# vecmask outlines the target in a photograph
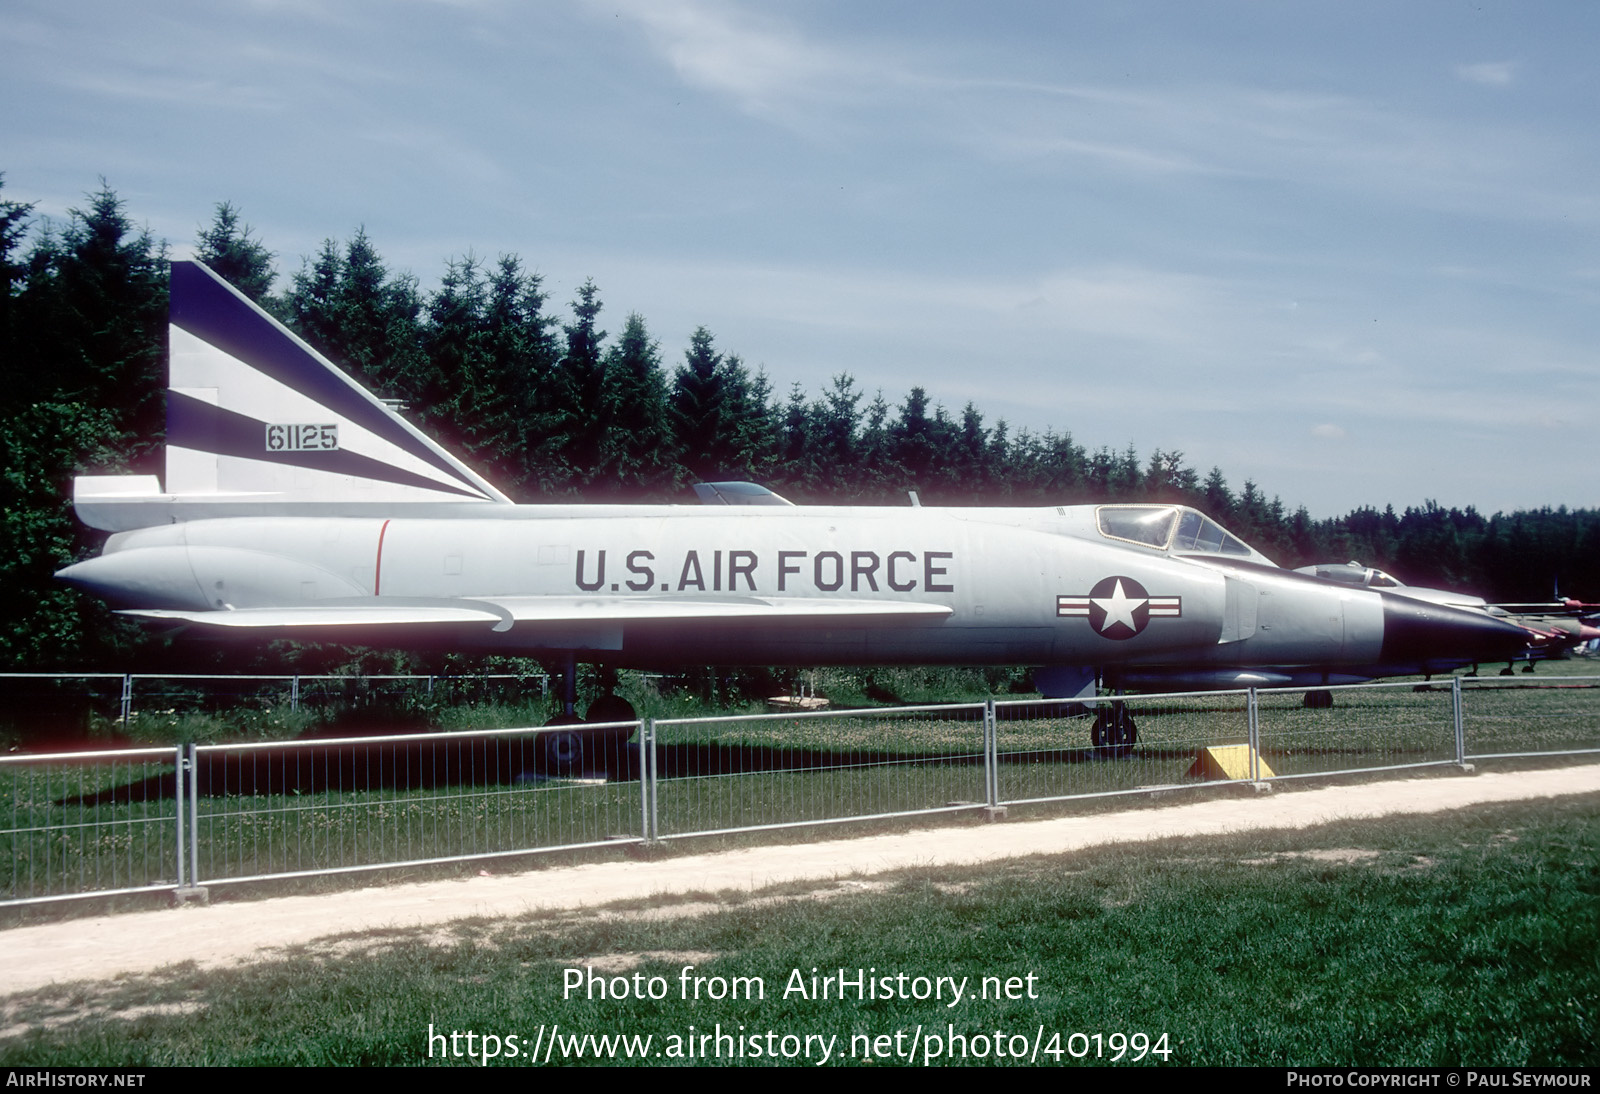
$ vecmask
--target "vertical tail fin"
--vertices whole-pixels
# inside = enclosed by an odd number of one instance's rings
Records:
[[[250,511],[286,514],[325,511],[329,508],[466,502],[509,504],[509,499],[198,261],[171,262],[165,492],[149,477],[81,477],[75,485],[78,517],[91,526],[111,530]]]
[[[167,420],[166,490],[171,494],[271,494],[302,501],[509,501],[504,495],[398,415],[201,263],[177,260],[171,264],[170,361]]]

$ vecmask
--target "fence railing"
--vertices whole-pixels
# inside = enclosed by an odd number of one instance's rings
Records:
[[[1600,685],[1600,677],[1567,677],[1542,681],[1490,677],[1462,680],[1464,733],[1468,744],[1467,759],[1489,759],[1538,753],[1576,753],[1600,751],[1600,705],[1594,689]]]
[[[712,834],[1002,807],[1202,785],[1219,777],[1201,758],[1213,749],[1236,757],[1232,777],[1267,782],[1452,764],[1514,755],[1600,753],[1600,676],[1534,680],[1453,678],[1432,684],[1369,684],[1317,690],[1275,689],[1105,697],[1079,701],[1025,700],[793,714],[654,720],[581,726],[580,764],[552,729],[539,727],[3,756],[0,769],[11,803],[0,846],[10,874],[0,877],[0,905],[428,864]]]
[[[544,701],[549,694],[550,678],[542,673],[483,673],[447,675],[391,674],[345,675],[268,674],[0,673],[0,725],[8,720],[8,712],[25,711],[29,722],[71,737],[87,730],[113,729],[122,735],[167,732],[180,728],[185,719],[223,712],[244,722],[247,729],[273,735],[298,725],[310,726],[335,711],[359,723],[362,710],[381,706],[389,714],[398,704],[429,708],[488,702]]]
[[[0,781],[5,782],[10,804],[0,845],[10,870],[2,891],[4,903],[28,903],[87,895],[111,895],[173,889],[192,884],[182,843],[187,829],[184,798],[177,775],[183,764],[183,748],[168,747],[0,757]]]
[[[654,759],[650,837],[658,839],[982,808],[984,804],[984,703],[870,710],[663,720],[654,721],[646,739]]]

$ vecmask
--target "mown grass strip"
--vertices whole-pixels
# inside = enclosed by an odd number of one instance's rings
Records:
[[[538,919],[463,923],[444,933],[377,933],[231,972],[177,972],[107,985],[69,987],[9,1003],[0,1064],[278,1064],[413,1065],[428,1062],[427,1027],[530,1038],[540,1029],[650,1035],[657,1051],[693,1027],[833,1036],[842,1051],[856,1037],[925,1030],[1168,1034],[1173,1065],[1594,1065],[1600,990],[1600,797],[1590,797],[1478,807],[1449,818],[1412,817],[1338,823],[1313,830],[1160,842],[962,870],[914,871],[872,883],[724,901],[711,913],[679,917],[619,909],[554,923]],[[1035,976],[1039,998],[942,1001],[783,997],[793,974],[817,968],[971,978]],[[562,998],[565,969],[587,965],[662,976],[673,988],[666,1000]],[[679,999],[683,965],[706,977],[761,978],[766,996],[758,1000]]]

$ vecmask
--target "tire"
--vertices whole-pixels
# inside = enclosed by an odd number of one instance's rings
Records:
[[[627,754],[626,743],[634,736],[634,726],[625,726],[593,730],[588,734],[589,763],[594,770],[614,770]],[[600,696],[590,705],[586,713],[586,721],[591,724],[599,723],[638,722],[637,713],[631,703],[616,694]]]
[[[1334,706],[1334,697],[1330,691],[1322,690],[1313,690],[1304,693],[1303,706],[1307,709],[1328,709]]]
[[[1096,750],[1103,755],[1118,758],[1128,757],[1137,741],[1137,728],[1134,720],[1120,702],[1108,708],[1103,707],[1097,712],[1091,730],[1091,740]]]
[[[544,723],[550,730],[539,735],[539,746],[546,775],[570,775],[581,771],[588,750],[586,736],[577,728],[584,725],[584,719],[575,715],[559,714]]]
[[[591,704],[586,713],[585,720],[590,723],[627,722],[637,720],[637,713],[631,703],[619,696],[613,694],[600,697]]]
[[[585,735],[571,731],[552,731],[541,735],[546,772],[551,775],[569,775],[581,772],[585,753]]]

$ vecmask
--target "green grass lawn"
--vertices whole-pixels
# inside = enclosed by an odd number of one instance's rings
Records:
[[[927,1035],[966,1035],[966,1063],[995,1064],[997,1050],[1042,1044],[1041,1064],[1112,1056],[1115,1035],[1144,1034],[1175,1065],[1593,1065],[1600,1061],[1600,796],[1569,799],[1477,807],[1449,817],[1405,817],[1096,850],[960,870],[912,871],[870,881],[721,899],[710,913],[677,918],[640,911],[460,923],[447,932],[380,932],[251,967],[203,973],[184,969],[107,984],[66,986],[8,1002],[0,1063],[11,1065],[305,1064],[410,1065],[429,1063],[428,1031],[490,1034],[526,1053],[551,1035],[649,1035],[648,1063],[673,1063],[689,1032],[814,1037],[812,1058],[831,1042],[833,1063],[863,1062],[861,1052]],[[784,996],[796,969],[808,981],[812,970],[954,978],[970,985],[962,1002]],[[607,976],[661,976],[663,1000],[562,998],[566,971],[594,965]],[[708,985],[762,982],[763,999],[683,1000],[680,977],[686,964]],[[1014,979],[1022,998],[973,998],[984,978]]]

